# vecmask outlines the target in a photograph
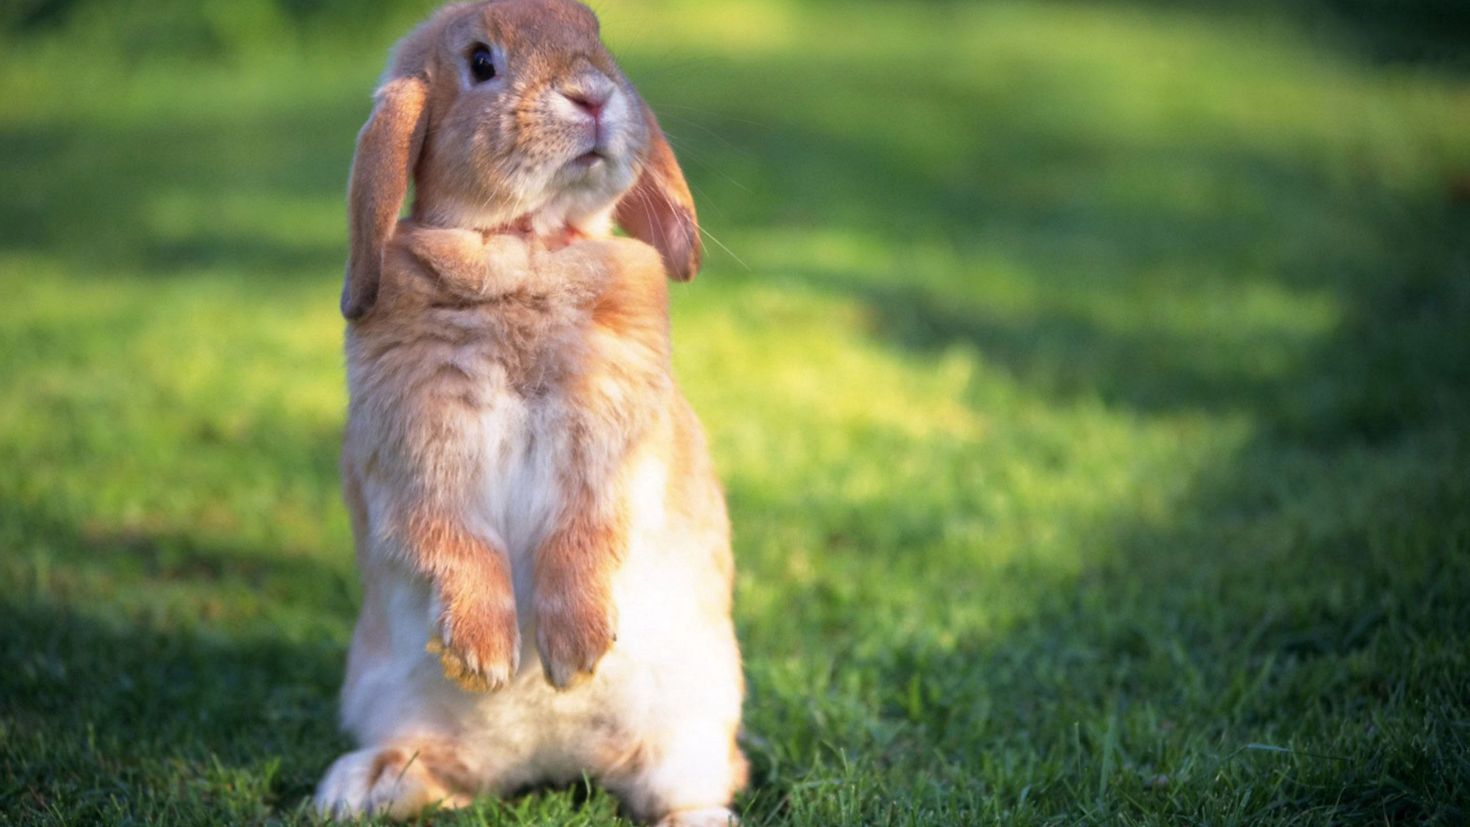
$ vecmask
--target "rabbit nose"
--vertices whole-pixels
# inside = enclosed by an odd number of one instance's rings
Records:
[[[595,119],[599,117],[604,106],[610,96],[610,93],[600,92],[596,93],[574,92],[563,92],[560,93],[577,107]]]
[[[611,82],[601,77],[585,78],[576,84],[560,90],[561,94],[577,108],[591,116],[595,121],[599,118],[604,107],[612,95],[615,88]]]

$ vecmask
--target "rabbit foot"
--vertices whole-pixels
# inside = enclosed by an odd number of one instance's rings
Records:
[[[396,819],[406,819],[432,806],[451,809],[467,806],[471,801],[470,797],[451,791],[433,774],[419,752],[405,748],[369,748],[344,754],[335,761],[318,785],[314,798],[314,807],[323,817],[335,819],[353,819],[362,815],[381,814]]]
[[[680,811],[668,814],[657,822],[655,827],[737,827],[741,823],[737,816],[730,810],[724,807],[709,808]]]

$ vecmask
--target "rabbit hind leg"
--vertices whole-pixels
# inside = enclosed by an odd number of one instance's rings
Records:
[[[644,755],[653,759],[639,765],[629,766],[603,780],[628,806],[636,818],[663,827],[723,827],[740,823],[729,807],[733,794],[745,786],[747,779],[747,765],[729,730],[723,727],[692,726],[684,729],[660,749],[645,751]]]

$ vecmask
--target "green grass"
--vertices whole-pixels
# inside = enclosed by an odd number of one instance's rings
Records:
[[[1470,811],[1470,206],[1450,194],[1470,175],[1470,77],[1460,66],[1384,60],[1354,29],[1300,14],[1224,14],[1186,3],[649,4],[606,2],[604,31],[675,137],[713,237],[706,273],[674,297],[677,373],[710,432],[736,525],[737,619],[750,679],[746,718],[755,783],[739,803],[751,824],[1466,824]],[[0,823],[306,823],[313,783],[346,742],[335,728],[335,698],[358,593],[335,467],[345,400],[336,298],[343,258],[345,169],[385,48],[413,11],[364,20],[336,7],[350,28],[277,16],[259,24],[293,33],[160,52],[121,11],[107,29],[61,19],[0,42],[0,649]],[[616,802],[581,787],[483,803],[434,824],[612,823]]]

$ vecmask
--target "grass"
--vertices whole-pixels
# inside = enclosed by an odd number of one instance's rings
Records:
[[[1470,175],[1470,78],[1460,66],[1392,61],[1328,18],[1155,3],[782,4],[774,1],[633,4],[601,2],[607,36],[674,135],[714,239],[706,273],[674,297],[677,372],[711,434],[736,526],[738,624],[748,663],[747,730],[755,784],[739,803],[750,824],[1465,824],[1470,810],[1470,206],[1452,194]],[[343,252],[344,171],[384,50],[413,9],[335,31],[327,20],[266,19],[292,35],[230,41],[204,25],[203,46],[161,51],[121,9],[102,31],[55,13],[0,48],[0,670],[0,823],[311,823],[305,801],[322,770],[347,744],[335,728],[335,700],[358,590],[334,467],[345,402],[336,297]],[[486,802],[433,824],[613,824],[617,805],[593,786]]]

